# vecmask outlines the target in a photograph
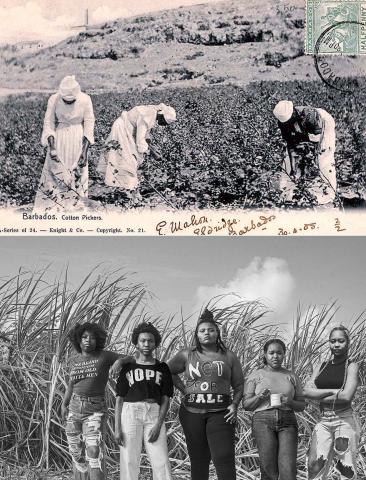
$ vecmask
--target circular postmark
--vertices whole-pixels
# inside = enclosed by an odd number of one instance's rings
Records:
[[[357,32],[360,27],[365,29],[366,25],[360,22],[352,20],[347,20],[334,23],[326,28],[320,35],[317,40],[315,46],[314,62],[316,70],[319,76],[324,83],[331,88],[341,91],[348,94],[355,94],[361,89],[359,79],[366,76],[366,55],[357,55],[352,47],[357,39]]]

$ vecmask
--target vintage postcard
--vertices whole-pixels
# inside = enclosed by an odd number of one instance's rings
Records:
[[[0,174],[0,233],[5,235],[72,234],[157,234],[162,221],[171,224],[185,225],[183,234],[208,234],[198,228],[203,222],[211,234],[236,234],[226,226],[236,219],[239,231],[257,234],[309,234],[304,225],[316,223],[311,234],[365,234],[366,178],[365,161],[365,58],[364,2],[316,0],[237,0],[219,1],[169,0],[143,1],[91,0],[82,2],[37,0],[32,2],[0,0]]]

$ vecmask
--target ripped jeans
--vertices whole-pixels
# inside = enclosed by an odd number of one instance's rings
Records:
[[[104,397],[99,396],[93,397],[87,397],[73,394],[69,406],[69,410],[66,427],[66,434],[70,452],[73,462],[74,480],[102,480],[106,479],[104,457],[103,453],[104,447],[104,434],[107,411],[106,405]]]
[[[309,480],[325,480],[332,465],[335,456],[335,467],[343,480],[357,480],[357,464],[356,460],[360,435],[360,428],[358,422],[351,409],[337,413],[334,418],[329,418],[322,416],[321,420],[315,426],[310,445],[308,460],[308,476]]]
[[[165,424],[163,423],[161,427],[159,436],[155,442],[148,442],[149,434],[153,426],[157,423],[160,409],[160,407],[157,403],[137,402],[124,402],[121,415],[122,430],[124,439],[124,446],[120,446],[120,459],[121,463],[120,476],[120,480],[137,480],[139,476],[139,469],[141,457],[142,444],[143,442],[151,464],[153,476],[153,480],[172,480],[167,443],[167,438]]]

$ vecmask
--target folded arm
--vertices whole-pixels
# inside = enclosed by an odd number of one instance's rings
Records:
[[[351,402],[355,394],[359,381],[359,365],[356,363],[352,363],[348,365],[346,382],[343,389],[339,390],[333,390],[331,395],[325,397],[322,400],[323,403],[332,403],[335,401],[338,403],[347,403]]]

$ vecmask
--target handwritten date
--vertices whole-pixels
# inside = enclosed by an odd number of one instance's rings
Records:
[[[302,227],[296,228],[296,227],[288,229],[287,230],[281,227],[278,228],[278,232],[277,235],[281,236],[285,236],[294,234],[298,234],[304,231],[311,230],[315,230],[317,227],[316,222],[311,222],[313,223],[304,223]]]

